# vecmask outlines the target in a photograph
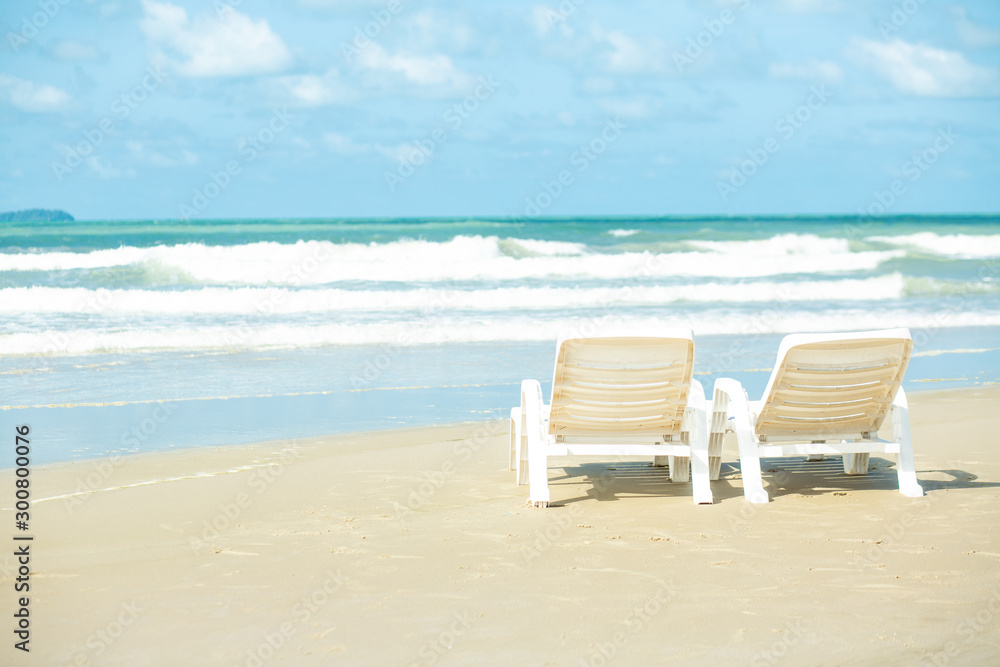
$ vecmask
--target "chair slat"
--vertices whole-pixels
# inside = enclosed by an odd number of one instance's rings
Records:
[[[571,403],[553,408],[553,413],[557,419],[566,414],[604,415],[629,417],[636,416],[662,417],[667,415],[671,419],[679,418],[681,411],[672,409],[669,404],[651,405],[586,405],[575,403]]]
[[[659,368],[647,368],[635,369],[619,368],[615,369],[605,368],[591,368],[567,364],[561,370],[561,377],[565,382],[582,380],[595,381],[630,383],[654,381],[676,383],[685,381],[685,369],[672,366]]]
[[[619,421],[613,422],[609,421],[605,422],[568,419],[560,423],[553,435],[561,436],[576,435],[589,435],[597,433],[606,434],[614,436],[625,436],[637,434],[654,434],[662,438],[667,438],[672,432],[680,432],[680,423],[670,424],[665,425],[658,422],[623,422]]]
[[[896,376],[896,370],[889,368],[879,368],[877,369],[833,371],[786,370],[782,377],[781,386],[801,386],[805,387],[818,385],[825,386],[849,386],[877,382],[884,382]]]
[[[862,404],[857,404],[826,406],[817,404],[805,406],[799,405],[782,404],[773,406],[773,413],[777,415],[788,415],[792,416],[811,415],[821,419],[830,416],[847,415],[863,413],[870,414],[888,408],[889,402],[869,401]]]
[[[873,432],[878,430],[889,411],[891,402],[899,388],[912,348],[912,341],[906,338],[846,338],[795,344],[780,352],[756,421],[756,430],[761,437],[778,436],[789,433],[827,435],[839,432]]]
[[[679,433],[691,383],[693,359],[693,343],[690,339],[623,336],[565,340],[560,346],[557,356],[549,423],[550,434],[564,434],[568,428],[582,434],[589,429],[608,434],[621,428],[631,433],[663,432],[669,434]]]
[[[630,401],[653,400],[664,400],[678,402],[682,400],[687,391],[687,387],[661,386],[640,386],[614,387],[615,391],[611,392],[605,387],[586,385],[565,385],[557,389],[555,395],[557,399],[565,398],[579,400],[617,400]]]
[[[811,387],[805,388],[791,387],[783,388],[776,394],[784,402],[803,401],[830,402],[858,400],[868,398],[887,397],[891,388],[888,384],[878,383],[869,386],[850,388]]]

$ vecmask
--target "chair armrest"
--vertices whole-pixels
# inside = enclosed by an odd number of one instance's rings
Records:
[[[526,379],[521,382],[521,414],[527,433],[534,437],[543,437],[546,430],[544,426],[549,416],[549,407],[544,404],[540,383],[536,380]]]
[[[712,422],[711,433],[724,433],[727,429],[727,423],[729,419],[737,420],[737,418],[747,426],[751,423],[754,406],[759,410],[759,401],[749,402],[746,390],[739,381],[729,378],[720,378],[715,381],[713,389]]]

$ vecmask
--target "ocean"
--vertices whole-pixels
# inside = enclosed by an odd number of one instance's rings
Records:
[[[905,382],[907,391],[997,383],[1000,370],[1000,217],[996,216],[901,217],[654,218],[320,220],[98,221],[0,225],[0,425],[31,424],[37,463],[175,448],[214,446],[355,431],[503,417],[518,400],[520,379],[538,378],[548,390],[558,332],[607,325],[641,331],[693,329],[696,342],[695,374],[709,392],[716,376],[737,377],[753,395],[761,393],[783,334],[909,326],[917,346]],[[5,449],[0,467],[12,465]]]

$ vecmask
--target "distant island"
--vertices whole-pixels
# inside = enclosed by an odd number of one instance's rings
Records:
[[[66,212],[61,210],[37,209],[29,209],[25,210],[0,213],[0,222],[50,222],[71,221],[75,220],[73,216]]]

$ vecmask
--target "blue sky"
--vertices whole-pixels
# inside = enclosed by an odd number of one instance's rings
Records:
[[[0,209],[62,208],[82,219],[410,216],[656,215],[1000,212],[1000,2],[765,0],[600,3],[595,0],[466,3],[423,0],[10,0],[0,10]]]

